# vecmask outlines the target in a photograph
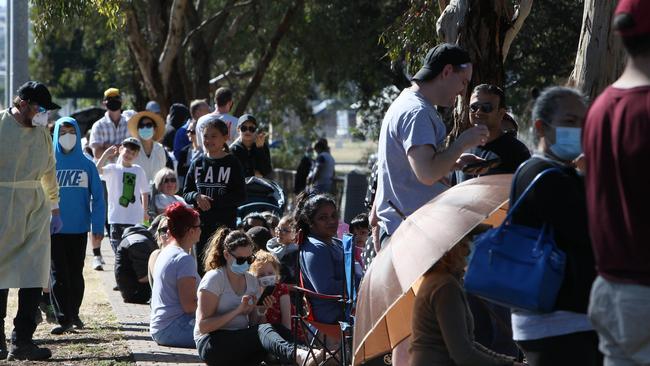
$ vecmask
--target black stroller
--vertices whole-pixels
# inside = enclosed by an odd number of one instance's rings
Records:
[[[269,211],[280,217],[282,216],[286,204],[284,190],[275,182],[268,179],[257,177],[248,177],[245,181],[247,199],[242,205],[238,207],[237,212],[238,221],[241,221],[248,213]]]

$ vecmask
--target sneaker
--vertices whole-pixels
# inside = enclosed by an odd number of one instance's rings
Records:
[[[20,360],[28,360],[33,361],[44,360],[49,359],[52,355],[50,350],[46,348],[40,348],[32,342],[28,342],[21,345],[12,345],[11,350],[8,354],[7,361]]]
[[[73,320],[73,326],[78,329],[82,329],[86,326],[85,325],[81,319],[77,317]]]
[[[73,324],[68,324],[70,325],[60,325],[53,328],[52,329],[50,332],[51,334],[56,335],[60,335],[67,332],[72,332],[73,328]]]
[[[93,260],[92,261],[92,268],[95,270],[99,271],[103,271],[103,267],[102,266],[104,263],[102,256],[94,256]]]
[[[47,322],[52,323],[57,323],[57,320],[54,312],[54,308],[53,305],[45,303],[46,302],[40,302],[39,305],[40,310],[44,313],[45,313]]]

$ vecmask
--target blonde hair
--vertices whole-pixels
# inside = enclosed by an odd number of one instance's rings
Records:
[[[260,250],[255,253],[255,261],[251,265],[249,269],[249,273],[254,274],[252,275],[257,276],[258,271],[266,264],[271,264],[278,278],[280,274],[280,264],[276,257],[268,252]]]
[[[160,228],[165,227],[167,227],[168,221],[168,217],[163,215],[159,215],[159,220],[157,226],[156,231],[154,235],[158,247],[162,249],[163,240]],[[165,234],[169,235],[168,232]]]
[[[162,169],[158,171],[154,177],[154,186],[157,191],[160,191],[160,188],[164,179],[169,176],[173,176],[178,182],[178,178],[176,173],[171,169],[165,167],[165,168]]]

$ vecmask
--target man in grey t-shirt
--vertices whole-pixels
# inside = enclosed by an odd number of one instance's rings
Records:
[[[412,79],[412,87],[404,89],[388,110],[382,122],[378,151],[378,187],[371,215],[371,224],[379,223],[382,231],[380,242],[395,232],[405,217],[412,213],[447,188],[440,181],[451,171],[470,163],[483,160],[471,154],[462,154],[466,150],[486,143],[490,133],[485,125],[474,126],[465,131],[451,144],[445,150],[443,144],[447,134],[446,128],[434,106],[449,106],[453,105],[457,95],[463,92],[471,79],[472,67],[468,53],[460,47],[449,44],[439,44],[427,53],[422,67]],[[396,346],[393,351],[393,365],[406,365],[408,358],[407,350],[410,343],[407,339]],[[376,242],[376,250],[381,245]]]
[[[377,192],[373,209],[377,211],[373,221],[378,221],[383,232],[382,239],[393,234],[405,218],[447,188],[441,181],[449,172],[470,163],[483,160],[471,154],[462,154],[466,150],[485,143],[489,135],[488,129],[484,126],[475,126],[465,131],[448,147],[444,149],[444,142],[447,135],[446,128],[434,106],[450,106],[454,104],[456,96],[463,92],[471,79],[472,67],[468,53],[460,47],[449,44],[440,44],[430,50],[425,57],[423,66],[412,79],[411,87],[404,89],[388,110],[382,122],[378,150],[379,176]]]

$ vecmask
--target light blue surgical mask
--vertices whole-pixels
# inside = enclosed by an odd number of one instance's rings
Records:
[[[581,140],[581,128],[567,127],[555,127],[556,142],[549,147],[551,152],[557,157],[565,161],[572,161],[578,157],[582,153]]]
[[[243,275],[249,270],[250,266],[251,265],[247,262],[242,263],[244,264],[237,264],[235,260],[230,266],[232,272],[238,275]]]
[[[138,132],[140,136],[143,140],[149,140],[153,138],[154,134],[154,128],[152,127],[144,127],[138,129]]]

